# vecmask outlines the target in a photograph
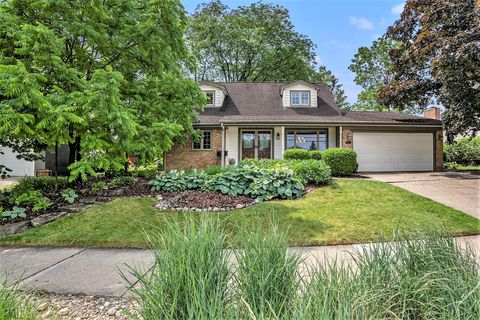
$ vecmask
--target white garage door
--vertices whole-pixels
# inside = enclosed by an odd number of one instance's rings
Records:
[[[433,133],[379,133],[353,133],[353,147],[357,154],[357,158],[359,166],[359,171],[433,171]]]
[[[0,164],[4,165],[13,171],[8,173],[11,176],[34,176],[34,162],[26,161],[22,159],[17,159],[15,153],[10,149],[2,147],[1,150],[4,154],[0,154]]]

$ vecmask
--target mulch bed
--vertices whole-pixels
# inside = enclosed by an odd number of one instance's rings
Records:
[[[175,192],[165,193],[162,195],[164,199],[162,203],[163,207],[168,208],[174,208],[186,210],[189,209],[205,209],[209,211],[222,211],[226,210],[228,211],[241,208],[255,204],[255,200],[245,196],[232,196],[213,191],[191,190],[187,190],[182,192]]]

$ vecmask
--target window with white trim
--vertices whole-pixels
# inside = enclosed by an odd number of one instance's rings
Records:
[[[201,132],[201,136],[199,140],[194,141],[192,145],[192,149],[197,150],[210,150],[211,148],[211,131],[209,130],[202,130]]]
[[[290,104],[293,106],[310,106],[310,91],[293,91],[293,89],[290,93]]]
[[[205,91],[205,93],[207,100],[206,106],[214,106],[215,104],[215,91]]]

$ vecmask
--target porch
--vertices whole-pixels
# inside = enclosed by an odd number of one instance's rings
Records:
[[[283,155],[285,150],[295,147],[310,150],[318,150],[322,151],[328,148],[334,148],[340,146],[340,127],[336,126],[303,127],[293,126],[223,126],[224,133],[223,140],[225,165],[234,165],[247,158],[260,158],[283,159]]]

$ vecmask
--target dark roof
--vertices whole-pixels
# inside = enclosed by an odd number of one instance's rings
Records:
[[[282,98],[280,94],[281,88],[287,83],[281,82],[232,82],[228,83],[217,83],[224,88],[228,93],[221,107],[206,107],[204,111],[200,113],[197,124],[208,125],[218,125],[222,123],[228,124],[263,123],[332,123],[365,124],[369,123],[376,124],[409,124],[442,125],[441,121],[416,116],[390,112],[383,112],[341,111],[334,102],[334,98],[327,85],[320,83],[314,85],[318,89],[317,102],[317,108],[307,107],[283,107]]]

